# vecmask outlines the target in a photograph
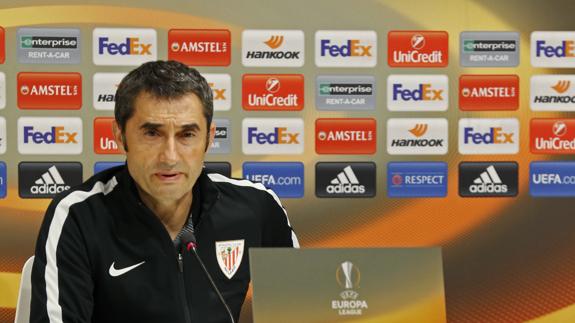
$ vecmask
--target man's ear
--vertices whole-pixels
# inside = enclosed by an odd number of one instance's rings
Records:
[[[213,144],[215,136],[216,128],[216,126],[214,122],[212,121],[210,125],[208,135],[205,151],[207,152],[209,148]]]
[[[117,123],[115,119],[112,124],[114,139],[117,145],[124,153],[128,151],[127,145],[124,134],[123,134],[121,129]]]

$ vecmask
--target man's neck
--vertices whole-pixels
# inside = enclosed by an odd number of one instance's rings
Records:
[[[160,220],[168,232],[172,240],[174,240],[186,222],[190,212],[193,198],[192,191],[177,200],[161,201],[154,199],[145,192],[138,188],[138,192],[142,201]]]

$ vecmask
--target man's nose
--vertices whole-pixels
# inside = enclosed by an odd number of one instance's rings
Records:
[[[171,165],[175,164],[178,160],[178,156],[177,152],[176,141],[174,137],[168,137],[165,141],[162,148],[160,159],[160,161],[165,163]]]

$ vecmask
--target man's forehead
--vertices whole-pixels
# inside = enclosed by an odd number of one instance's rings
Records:
[[[134,114],[137,118],[139,123],[144,123],[146,122],[162,124],[171,123],[178,125],[182,125],[194,123],[200,123],[205,122],[205,117],[203,111],[201,102],[195,94],[190,93],[178,98],[157,98],[148,93],[144,92],[137,96],[134,106]]]

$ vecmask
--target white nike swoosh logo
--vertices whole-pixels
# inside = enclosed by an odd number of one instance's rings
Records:
[[[122,275],[132,270],[145,263],[145,261],[143,261],[139,263],[131,266],[120,269],[113,268],[115,267],[114,266],[115,262],[112,263],[109,269],[109,275],[113,277],[121,276]]]

